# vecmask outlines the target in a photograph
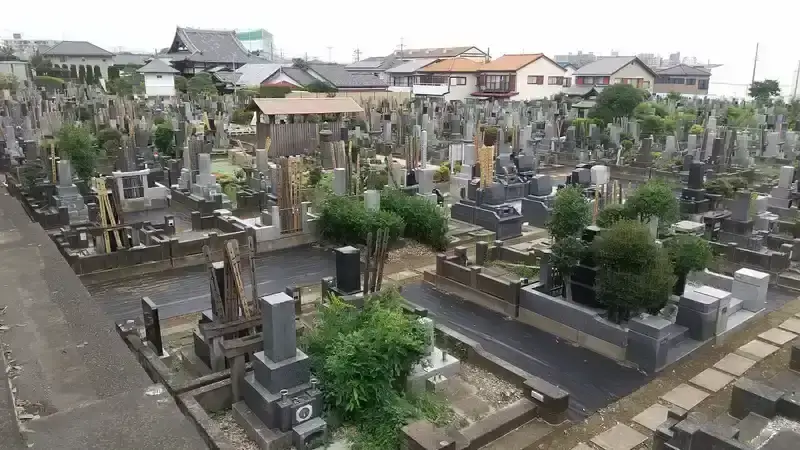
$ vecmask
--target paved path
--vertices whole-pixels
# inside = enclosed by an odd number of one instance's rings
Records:
[[[116,321],[130,319],[141,316],[141,296],[149,296],[160,308],[161,318],[171,317],[210,308],[209,279],[205,265],[182,269],[176,269],[129,279],[113,280],[92,284],[87,287],[97,303]],[[319,283],[323,277],[335,275],[334,256],[332,252],[308,246],[264,254],[256,258],[256,277],[258,281],[260,294],[265,294],[278,292],[293,284],[306,285]],[[242,269],[248,293],[250,288],[249,266],[243,265]]]
[[[0,369],[12,381],[14,402],[0,401],[0,449],[19,448],[20,435],[15,433],[14,404],[23,407],[20,418],[31,431],[23,448],[71,450],[104,449],[110,448],[151,450],[167,448],[193,450],[207,447],[194,427],[180,411],[164,388],[152,389],[152,382],[116,332],[112,321],[96,305],[46,233],[26,215],[18,201],[0,188],[0,321],[4,326],[0,334],[3,350]],[[9,393],[4,387],[0,394],[6,398]]]
[[[622,367],[611,360],[586,349],[574,346],[547,333],[516,321],[507,319],[499,314],[435,289],[423,283],[404,285],[402,295],[410,302],[427,309],[435,320],[477,341],[488,351],[516,365],[526,371],[566,390],[571,395],[570,412],[571,419],[580,420],[620,398],[627,395],[648,382],[651,377],[629,368]]]

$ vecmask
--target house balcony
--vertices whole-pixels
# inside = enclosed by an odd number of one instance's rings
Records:
[[[501,97],[516,95],[516,75],[480,75],[478,79],[477,92],[473,93],[474,96]]]

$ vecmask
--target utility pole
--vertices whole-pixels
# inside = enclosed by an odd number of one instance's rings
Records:
[[[798,62],[798,66],[796,74],[795,81],[792,98],[794,101],[797,97],[798,85],[798,83],[800,80],[800,59]]]
[[[751,87],[753,83],[754,83],[755,79],[756,70],[758,58],[759,44],[760,43],[757,43],[756,48],[753,66],[753,70],[751,80]]]
[[[402,36],[400,39],[400,57],[402,58],[404,55],[404,39]]]
[[[326,47],[328,51],[328,62],[333,62],[332,59],[332,48],[334,47],[329,46],[327,47]]]
[[[354,58],[355,62],[361,61],[360,60],[361,52],[359,48],[357,47],[354,51]]]

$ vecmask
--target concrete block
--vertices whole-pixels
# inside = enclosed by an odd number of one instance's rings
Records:
[[[766,287],[769,285],[769,281],[770,277],[769,274],[751,269],[747,268],[743,268],[734,272],[734,280],[738,280],[749,284],[761,287],[761,286]]]
[[[777,413],[777,405],[784,392],[746,378],[741,378],[734,384],[732,394],[730,408],[730,414],[734,417],[742,419],[752,412],[767,418],[773,418]]]
[[[713,367],[717,369],[736,376],[741,376],[754,365],[756,361],[746,357],[734,353],[730,353],[717,362]]]
[[[777,346],[769,344],[757,340],[753,340],[738,348],[736,352],[741,355],[756,361],[760,361],[773,353],[779,349]]]
[[[761,310],[766,306],[767,294],[767,287],[766,285],[762,287],[745,282],[738,279],[733,279],[732,293],[733,297],[742,300],[742,308],[748,311],[756,312]]]
[[[647,437],[624,424],[618,424],[610,429],[592,438],[591,442],[604,450],[632,450],[647,440]]]
[[[773,328],[763,333],[759,334],[759,338],[773,344],[781,346],[794,339],[798,336],[793,333],[777,328]]]
[[[632,419],[636,423],[655,432],[661,424],[667,420],[669,409],[668,407],[658,403],[652,405]]]
[[[263,351],[253,354],[253,366],[256,379],[267,389],[273,393],[277,393],[283,389],[288,389],[296,385],[300,382],[309,379],[310,375],[310,361],[307,355],[298,349],[296,356],[279,362],[274,362],[265,355]]]
[[[660,397],[661,399],[687,411],[690,410],[709,396],[709,394],[699,389],[693,387],[687,384],[682,384]]]
[[[733,376],[727,374],[711,368],[705,370],[689,381],[691,383],[704,389],[711,392],[717,392],[734,380]]]

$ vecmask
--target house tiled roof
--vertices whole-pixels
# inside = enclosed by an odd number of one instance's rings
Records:
[[[423,68],[427,66],[436,62],[436,58],[430,58],[426,59],[416,59],[407,61],[394,67],[385,71],[388,73],[393,74],[407,74],[414,73]]]
[[[239,84],[238,81],[242,74],[235,72],[227,72],[220,71],[211,75],[221,82],[230,85]]]
[[[280,64],[246,64],[235,71],[241,75],[237,83],[244,86],[257,86],[286,65]]]
[[[322,64],[318,64],[310,63],[307,68],[328,81],[333,86],[339,88],[366,88],[387,87],[386,83],[375,76],[371,74],[352,73],[347,71],[343,65],[326,63]]]
[[[636,57],[610,57],[608,58],[603,58],[585,65],[581,67],[574,72],[574,75],[579,76],[595,76],[600,75],[605,76],[612,75],[630,63],[637,62],[646,70],[655,76],[655,72],[640,60]]]
[[[466,73],[477,72],[483,64],[467,58],[451,58],[442,60],[426,66],[419,70],[420,72],[437,73]]]
[[[360,70],[379,69],[384,62],[388,58],[384,57],[372,57],[354,62],[346,66],[346,69],[350,70],[352,69],[356,70]]]
[[[398,50],[392,54],[401,58],[450,58],[459,56],[468,51],[474,49],[482,53],[482,51],[473,46],[465,46],[461,47],[437,48],[409,49],[404,49],[402,52]]]
[[[679,75],[702,76],[709,76],[712,74],[710,72],[702,69],[687,65],[683,64],[679,64],[668,68],[657,70],[656,71],[658,75]]]
[[[142,73],[167,74],[171,74],[180,73],[178,71],[165,62],[157,58],[154,58],[144,66],[138,69],[137,72]]]
[[[510,54],[504,55],[497,59],[485,64],[480,67],[479,71],[516,71],[530,64],[544,56],[540,54]]]
[[[41,53],[44,56],[83,56],[106,57],[110,57],[114,56],[112,53],[86,41],[61,41],[61,42]]]
[[[147,61],[152,58],[152,55],[143,54],[125,53],[118,53],[113,56],[113,64],[119,66],[142,66],[146,65]]]
[[[234,31],[230,30],[204,30],[178,27],[175,36],[173,43],[169,50],[169,55],[176,59],[184,59],[197,62],[228,63],[244,64],[252,62],[260,62],[251,56],[238,39]],[[178,51],[179,42],[186,47],[185,51]]]
[[[312,76],[308,74],[305,70],[299,68],[293,67],[285,67],[280,70],[290,78],[302,86],[306,86],[312,84],[318,80]]]

